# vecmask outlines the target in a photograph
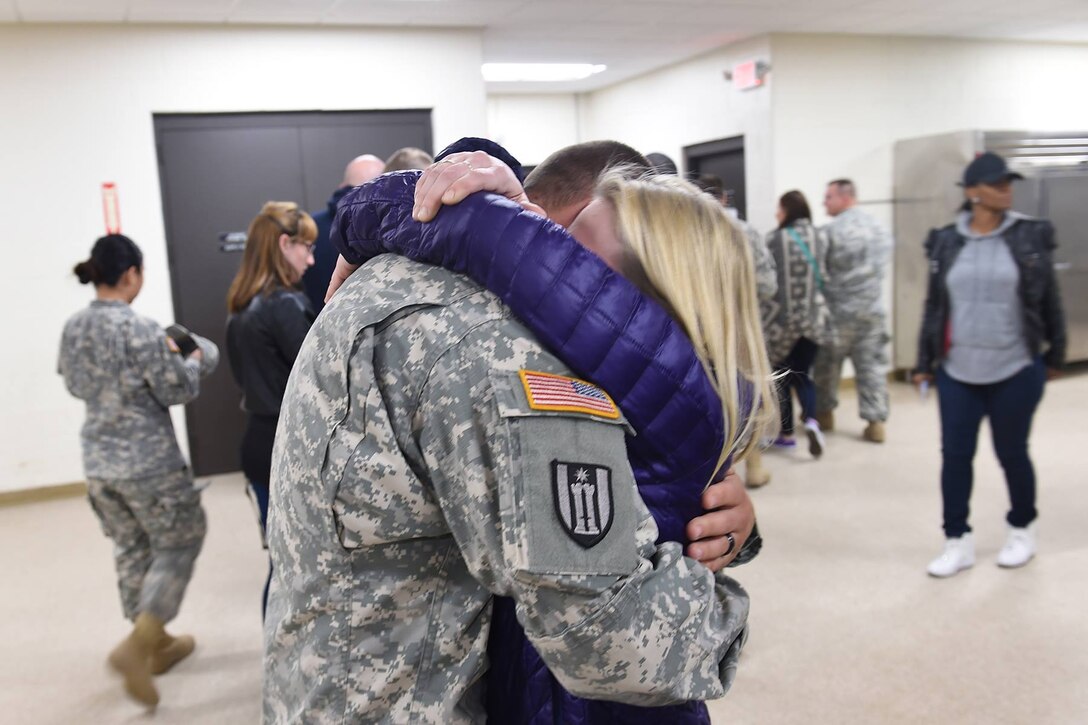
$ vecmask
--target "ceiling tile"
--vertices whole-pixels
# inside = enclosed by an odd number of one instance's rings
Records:
[[[931,0],[0,0],[0,20],[96,22],[276,23],[298,25],[341,24],[383,26],[484,27],[484,59],[495,61],[604,62],[610,70],[579,83],[579,89],[596,87],[687,58],[733,40],[769,32],[804,32],[958,36],[1088,43],[1088,0],[945,0],[939,3]]]
[[[228,14],[228,22],[264,23],[320,24],[326,10],[334,5],[337,0],[239,0]]]
[[[991,39],[1009,39],[1029,41],[1083,43],[1088,34],[1088,17],[1082,22],[1053,22],[1040,19],[1034,22],[1008,22],[998,23],[972,31],[972,37]]]
[[[86,0],[82,2],[74,2],[70,0],[16,0],[15,4],[21,19],[28,22],[120,22],[125,20],[127,0]]]
[[[332,6],[323,16],[324,22],[337,24],[382,25],[403,25],[408,23],[413,15],[404,8],[399,6],[408,3],[399,3],[395,5],[391,3],[358,2],[349,4],[342,3]]]
[[[594,19],[598,21],[614,20],[623,23],[634,23],[651,24],[663,21],[679,22],[695,16],[700,12],[697,8],[667,3],[657,3],[626,2],[621,6],[616,6],[596,15]]]
[[[619,3],[603,0],[599,2],[588,0],[577,2],[570,0],[554,0],[531,2],[523,2],[519,0],[516,5],[503,20],[504,25],[514,25],[531,31],[539,23],[560,22],[572,26],[587,22],[623,17]]]
[[[610,58],[616,57],[620,54],[633,55],[629,49],[614,50],[610,52],[608,46],[597,44],[588,44],[582,41],[552,42],[545,44],[534,44],[515,39],[505,42],[493,42],[485,45],[484,60],[491,62],[564,63],[600,63],[609,64]]]
[[[128,0],[128,10],[127,19],[132,22],[178,22],[182,23],[199,22],[223,22],[228,16],[229,12],[238,0]]]
[[[341,0],[332,5],[325,14],[326,21],[336,23],[365,23],[479,27],[483,27],[501,22],[519,3],[507,0]]]

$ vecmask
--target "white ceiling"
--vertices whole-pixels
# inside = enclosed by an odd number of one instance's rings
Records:
[[[811,0],[0,0],[0,22],[89,22],[251,24],[460,27],[484,28],[484,60],[498,62],[581,62],[605,64],[609,70],[582,82],[531,87],[536,91],[567,91],[597,88],[681,60],[741,38],[769,32],[797,32],[932,35],[1000,39],[1088,42],[1088,0]],[[514,84],[490,84],[489,90],[526,89]]]

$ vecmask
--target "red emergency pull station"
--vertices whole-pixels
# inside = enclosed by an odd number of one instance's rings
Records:
[[[106,234],[120,234],[121,230],[119,211],[119,203],[117,190],[115,182],[103,182],[101,191]]]

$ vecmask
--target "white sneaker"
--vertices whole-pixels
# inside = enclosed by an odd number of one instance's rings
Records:
[[[927,568],[927,573],[931,576],[942,578],[950,577],[965,569],[969,568],[975,564],[975,553],[973,539],[969,532],[958,538],[947,538],[942,552],[938,557],[931,561]]]
[[[1034,522],[1028,526],[1023,528],[1009,527],[1009,532],[1006,541],[997,558],[998,567],[1013,568],[1020,567],[1028,563],[1034,556],[1036,552],[1036,528]]]
[[[818,423],[813,417],[805,420],[804,425],[809,443],[809,452],[815,458],[821,457],[825,444],[825,440]]]

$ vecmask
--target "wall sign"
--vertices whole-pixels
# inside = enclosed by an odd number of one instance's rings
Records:
[[[735,65],[732,70],[725,74],[727,78],[733,82],[734,87],[738,90],[749,90],[763,86],[766,73],[770,70],[769,66],[761,61],[752,60]]]

